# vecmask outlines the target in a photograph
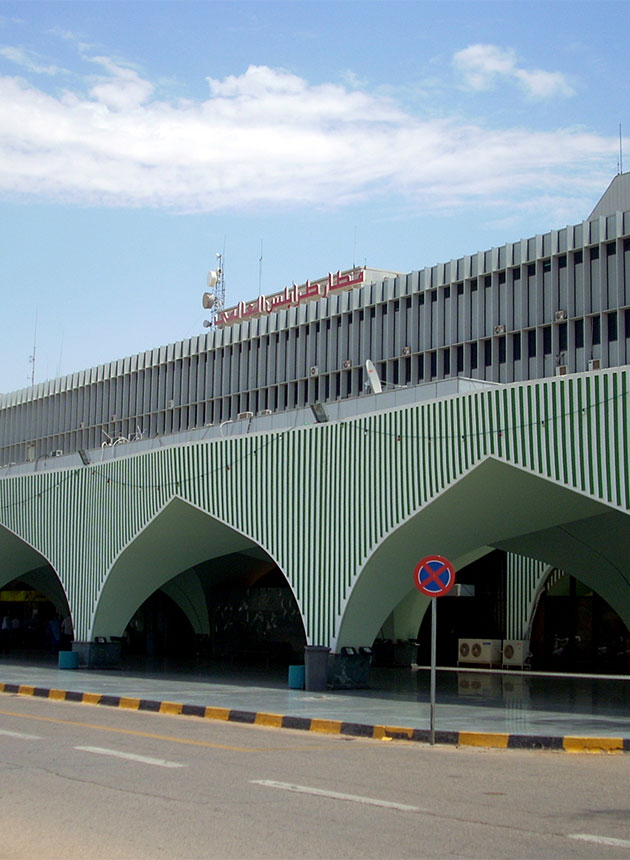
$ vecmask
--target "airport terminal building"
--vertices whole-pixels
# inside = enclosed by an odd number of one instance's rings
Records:
[[[582,222],[405,274],[360,267],[334,273],[219,311],[207,333],[0,396],[0,478],[56,469],[79,452],[90,459],[125,443],[124,455],[131,455],[135,443],[166,445],[288,427],[293,417],[319,405],[331,410],[373,395],[365,363],[371,361],[385,392],[401,392],[419,400],[449,391],[448,384],[489,386],[575,374],[630,365],[630,173],[617,175],[591,214]],[[510,589],[499,583],[499,574],[516,577],[517,563],[498,561],[496,590],[500,597],[491,610],[510,617]]]
[[[211,332],[0,396],[0,466],[100,447],[107,439],[164,436],[233,420],[246,412],[255,416],[361,396],[366,390],[365,360],[372,360],[382,381],[392,386],[415,386],[458,376],[503,383],[628,364],[630,352],[630,174],[617,175],[591,215],[581,223],[405,274],[360,268],[292,288],[268,300],[244,303],[222,314]]]

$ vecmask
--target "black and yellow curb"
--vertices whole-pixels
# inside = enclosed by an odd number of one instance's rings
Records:
[[[390,741],[400,740],[425,743],[429,743],[429,729],[363,724],[344,721],[247,711],[236,709],[177,703],[95,693],[79,692],[0,682],[0,693],[43,698],[55,701],[63,701],[172,715],[180,715],[238,723],[308,731],[318,733]],[[498,733],[451,731],[435,731],[435,743],[469,747],[527,750],[553,750],[577,753],[617,753],[630,752],[630,738],[563,736],[539,736]]]

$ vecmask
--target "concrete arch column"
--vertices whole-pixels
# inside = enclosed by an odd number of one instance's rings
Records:
[[[186,616],[195,634],[210,634],[210,626],[205,592],[198,576],[194,570],[187,570],[161,586],[161,590],[175,603]]]

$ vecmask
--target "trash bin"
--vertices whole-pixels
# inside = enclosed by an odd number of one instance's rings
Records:
[[[305,665],[289,665],[288,670],[288,685],[290,689],[304,689],[305,683]]]
[[[305,689],[308,691],[324,691],[327,689],[328,677],[328,669],[330,648],[327,646],[307,646],[305,648]]]
[[[79,659],[79,654],[74,651],[58,651],[58,669],[78,669]]]

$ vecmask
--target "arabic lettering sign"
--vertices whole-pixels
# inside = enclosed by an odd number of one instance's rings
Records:
[[[229,309],[217,314],[215,322],[217,326],[231,325],[297,306],[305,302],[326,298],[330,294],[348,290],[365,283],[365,269],[353,269],[345,272],[329,273],[327,277],[313,282],[307,281],[299,286],[295,284],[281,292],[268,297],[262,296],[251,302],[241,302],[233,308]]]

